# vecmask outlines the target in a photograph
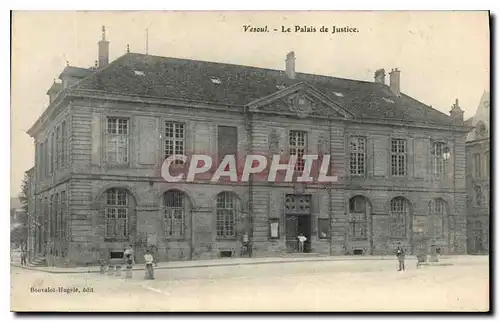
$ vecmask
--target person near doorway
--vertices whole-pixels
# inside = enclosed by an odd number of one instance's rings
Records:
[[[304,251],[304,246],[305,242],[307,239],[301,232],[298,237],[298,243],[299,253],[303,253]]]
[[[405,262],[404,264],[405,256],[405,252],[403,248],[399,242],[396,251],[396,255],[399,263],[399,267],[398,271],[405,271]]]
[[[25,248],[23,247],[21,251],[21,265],[25,266],[26,265],[26,261],[27,253]]]
[[[128,269],[131,269],[134,262],[133,254],[133,250],[132,245],[129,245],[124,251],[124,256],[126,264]]]
[[[146,268],[145,279],[153,280],[154,278],[154,270],[153,265],[154,259],[152,255],[150,250],[146,250],[146,252],[144,256]]]

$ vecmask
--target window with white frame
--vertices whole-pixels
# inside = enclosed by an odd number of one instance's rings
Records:
[[[164,126],[164,158],[166,159],[172,155],[184,155],[185,151],[185,123],[173,122],[165,121]],[[175,160],[174,164],[181,164],[184,162],[181,160]]]
[[[430,201],[429,206],[429,211],[431,226],[431,234],[434,236],[442,236],[444,232],[444,225],[446,210],[446,203],[442,198],[438,198]]]
[[[351,137],[349,140],[350,160],[349,164],[350,170],[350,174],[356,176],[364,176],[365,174],[366,147],[366,139],[363,137]]]
[[[390,236],[394,238],[405,238],[407,234],[406,224],[407,218],[409,214],[409,206],[408,201],[402,197],[398,197],[391,200],[390,207],[390,215],[391,219],[390,228]]]
[[[129,223],[128,212],[129,212],[128,205],[128,192],[124,189],[116,189],[115,188],[107,190],[106,194],[105,217],[105,235],[107,238],[126,239],[128,236],[129,231],[128,227]]]
[[[355,238],[366,238],[367,226],[367,218],[366,214],[367,206],[366,199],[361,196],[354,196],[349,201],[349,217],[350,235]]]
[[[184,224],[186,209],[186,202],[185,193],[181,191],[176,190],[172,190],[164,193],[163,204],[164,210],[165,235],[168,237],[182,237],[184,234]]]
[[[402,139],[392,139],[391,144],[391,167],[392,171],[391,172],[393,176],[407,176],[407,144],[406,140]]]
[[[445,161],[444,159],[445,147],[446,147],[445,143],[441,142],[434,142],[432,147],[431,156],[432,168],[432,172],[434,176],[441,176],[444,172]]]
[[[303,157],[306,151],[307,145],[307,132],[303,131],[293,131],[293,130],[289,132],[289,146],[290,156],[296,156],[297,158],[295,170],[299,171],[303,171],[305,167],[305,161]]]
[[[237,199],[234,193],[228,192],[223,192],[217,195],[217,219],[216,217],[217,237],[220,238],[229,238],[236,236]]]
[[[129,118],[113,117],[108,117],[106,124],[106,159],[107,163],[112,164],[127,164],[129,161]]]

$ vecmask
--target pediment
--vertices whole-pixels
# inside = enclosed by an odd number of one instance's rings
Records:
[[[327,97],[311,86],[305,83],[299,83],[265,97],[255,100],[247,105],[252,112],[273,113],[285,115],[295,116],[299,118],[316,117],[349,118],[353,115],[336,102]]]

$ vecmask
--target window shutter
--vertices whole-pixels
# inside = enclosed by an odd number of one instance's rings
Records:
[[[428,172],[430,164],[430,158],[429,153],[431,148],[429,139],[425,139],[415,138],[414,141],[414,177],[423,179],[428,180]]]
[[[373,140],[374,148],[374,176],[387,176],[387,171],[389,166],[390,160],[388,156],[390,151],[389,150],[390,147],[388,138],[384,136],[374,136]]]
[[[278,153],[280,153],[283,155],[288,155],[288,143],[287,138],[288,136],[286,130],[282,128],[278,128],[277,131],[278,139],[279,137]]]
[[[158,130],[157,121],[155,118],[147,117],[140,117],[139,120],[139,129],[138,133],[139,141],[139,148],[138,150],[139,154],[138,158],[139,164],[144,165],[155,165],[157,158],[157,150],[158,152],[157,144]]]
[[[102,146],[103,134],[105,123],[102,117],[99,115],[94,114],[92,120],[92,152],[91,159],[92,165],[100,166],[101,162],[101,151],[103,151]]]

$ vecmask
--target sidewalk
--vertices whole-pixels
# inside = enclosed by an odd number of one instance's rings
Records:
[[[174,269],[197,268],[223,266],[256,265],[261,264],[275,264],[286,263],[309,262],[332,261],[346,261],[379,260],[391,260],[396,261],[395,256],[327,256],[293,257],[273,257],[251,258],[229,258],[205,260],[180,261],[164,262],[159,263],[155,269]],[[21,266],[20,263],[11,263],[11,266],[20,267],[26,269],[58,274],[100,273],[100,266],[93,266],[69,268],[57,267]],[[444,256],[440,257],[440,262],[448,263],[467,260],[472,261],[483,261],[488,260],[488,256],[453,255],[455,256]],[[132,270],[144,270],[144,264],[135,264]],[[416,256],[407,256],[406,261],[416,261]]]

